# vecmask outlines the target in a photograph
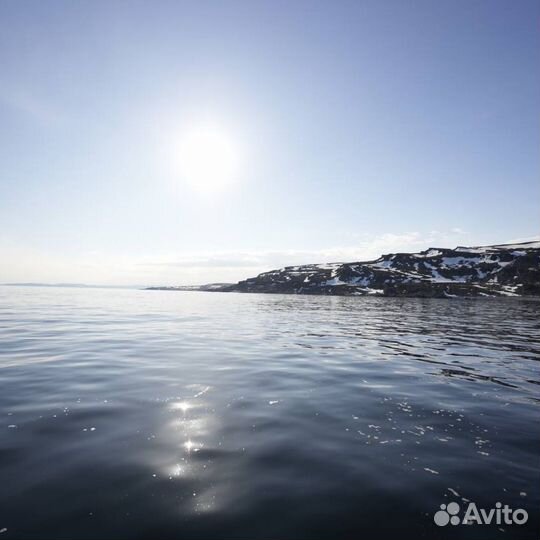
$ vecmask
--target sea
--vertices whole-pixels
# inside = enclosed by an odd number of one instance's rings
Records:
[[[52,287],[0,286],[0,540],[25,539],[339,540],[364,538],[489,539],[536,539],[540,538],[540,300],[532,298],[429,299],[315,296]],[[473,506],[492,518],[462,522]],[[499,510],[508,508],[509,524]]]

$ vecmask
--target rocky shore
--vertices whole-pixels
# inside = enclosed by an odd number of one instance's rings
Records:
[[[540,296],[540,242],[474,247],[458,247],[454,249],[433,248],[417,253],[398,253],[384,255],[373,261],[344,263],[314,264],[287,267],[263,273],[235,284],[222,284],[199,287],[199,290],[230,292],[298,294],[361,295],[416,297],[467,297],[490,296]]]

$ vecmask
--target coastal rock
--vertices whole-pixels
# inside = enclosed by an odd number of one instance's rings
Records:
[[[215,287],[205,290],[265,293],[299,294],[362,295],[420,297],[447,297],[510,296],[540,295],[540,242],[522,243],[477,247],[433,248],[417,253],[400,253],[384,255],[374,261],[346,263],[314,264],[287,267],[263,273],[235,284]]]

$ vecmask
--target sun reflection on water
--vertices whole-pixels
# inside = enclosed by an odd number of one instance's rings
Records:
[[[199,450],[199,446],[197,444],[190,440],[189,440],[184,443],[184,447],[187,451],[189,454],[192,450],[193,451],[195,452]]]
[[[180,402],[176,402],[172,404],[171,408],[174,410],[179,410],[183,412],[184,414],[190,409],[194,406],[187,401],[182,401]]]

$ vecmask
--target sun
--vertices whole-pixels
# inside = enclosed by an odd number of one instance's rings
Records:
[[[206,193],[211,193],[225,189],[233,183],[238,177],[240,156],[239,149],[233,137],[223,129],[212,125],[203,125],[190,129],[180,140],[177,152],[180,175],[187,184],[198,191]]]

